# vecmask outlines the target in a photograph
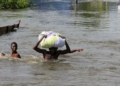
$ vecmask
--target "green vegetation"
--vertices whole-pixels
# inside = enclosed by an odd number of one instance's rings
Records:
[[[0,0],[0,9],[18,9],[25,8],[29,6],[30,6],[29,3],[29,1],[27,0]]]

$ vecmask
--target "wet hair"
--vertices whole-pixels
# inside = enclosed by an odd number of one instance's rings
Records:
[[[11,47],[13,43],[17,48],[17,43],[16,42],[12,42],[11,45]]]

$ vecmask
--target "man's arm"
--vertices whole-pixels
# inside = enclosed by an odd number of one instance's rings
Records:
[[[66,49],[64,50],[59,50],[58,53],[61,54],[65,54],[70,53],[70,48],[66,40],[65,41]]]
[[[70,51],[70,53],[79,52],[84,50],[82,49],[74,49]]]
[[[73,49],[71,50],[67,42],[68,41],[65,41],[66,49],[67,50],[59,50],[58,53],[60,54],[64,54],[77,52],[83,51],[83,49]]]
[[[43,49],[38,48],[39,43],[43,40],[44,37],[47,37],[44,35],[35,45],[33,48],[34,50],[40,53],[43,53],[47,50]]]

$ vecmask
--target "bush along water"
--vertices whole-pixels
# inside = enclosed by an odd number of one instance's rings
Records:
[[[30,6],[29,1],[30,0],[0,0],[0,9],[18,9],[25,8],[29,6]]]

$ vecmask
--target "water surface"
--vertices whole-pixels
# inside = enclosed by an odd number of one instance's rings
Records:
[[[79,0],[79,4],[75,4],[69,0],[36,0],[37,5],[38,6],[22,10],[12,10],[0,11],[0,26],[6,25],[10,25],[17,22],[21,20],[20,28],[15,32],[11,32],[11,33],[0,36],[0,52],[3,52],[9,55],[10,49],[10,44],[14,41],[18,43],[18,51],[21,55],[23,59],[13,59],[5,57],[1,57],[0,62],[0,85],[3,86],[119,86],[120,84],[119,80],[120,74],[120,52],[119,54],[120,48],[120,23],[119,25],[120,19],[120,12],[117,8],[117,4],[118,0]],[[84,48],[84,51],[79,53],[80,52],[72,53],[74,54],[61,55],[57,61],[50,61],[44,62],[41,58],[41,54],[34,51],[32,48],[38,40],[38,34],[42,31],[46,30],[50,30],[61,33],[62,35],[66,36],[68,42],[72,50],[73,49],[80,48]],[[64,47],[59,49],[66,49]]]

